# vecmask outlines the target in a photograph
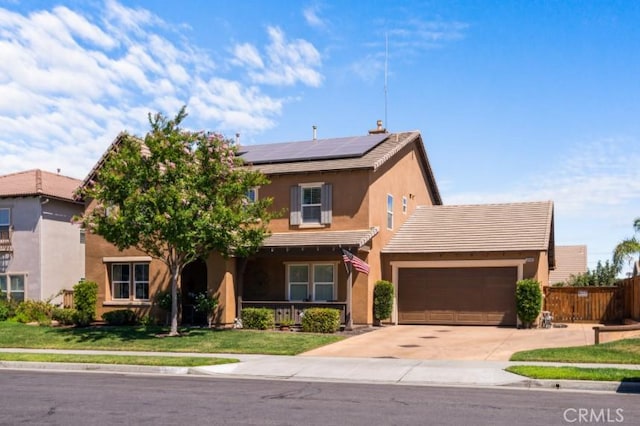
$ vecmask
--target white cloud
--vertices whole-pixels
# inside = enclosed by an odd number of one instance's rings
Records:
[[[234,64],[251,64],[254,69],[249,70],[249,75],[254,83],[281,86],[289,86],[299,83],[314,87],[319,87],[323,79],[318,69],[321,64],[321,55],[312,44],[304,40],[300,39],[289,41],[283,31],[277,27],[269,27],[267,31],[271,42],[266,48],[266,64],[264,64],[256,48],[249,44],[237,45],[234,50]]]
[[[321,18],[319,16],[320,9],[318,5],[314,5],[308,7],[303,10],[303,15],[307,24],[312,27],[319,28],[324,28],[326,25],[325,21]]]
[[[269,27],[264,66],[257,48],[245,43],[236,46],[238,64],[243,68],[232,78],[225,78],[217,68],[212,54],[190,43],[185,35],[179,32],[180,25],[168,24],[147,9],[127,7],[113,0],[108,0],[95,10],[75,10],[61,6],[23,14],[0,8],[0,149],[4,154],[0,174],[34,168],[53,170],[61,168],[63,174],[83,178],[117,134],[123,130],[142,135],[148,127],[147,114],[158,110],[171,115],[186,103],[189,114],[188,125],[224,132],[253,134],[272,128],[289,98],[270,96],[264,89],[273,84],[287,85],[302,84],[317,86],[321,80],[319,55],[314,46],[304,40],[287,41],[283,31]],[[254,81],[250,86],[240,82],[246,75]],[[264,74],[252,74],[262,69]]]

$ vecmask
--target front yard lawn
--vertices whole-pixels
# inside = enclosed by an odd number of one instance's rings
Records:
[[[240,330],[183,329],[181,337],[160,337],[168,332],[168,328],[158,327],[132,327],[98,326],[83,328],[73,328],[34,326],[6,321],[0,323],[0,347],[11,348],[57,349],[112,350],[171,352],[222,353],[251,354],[294,355],[341,340],[343,336],[327,334],[318,334],[291,332]]]
[[[512,361],[532,361],[555,362],[580,363],[600,363],[623,364],[640,364],[640,339],[627,339],[596,345],[540,349],[517,352],[509,359]]]
[[[207,357],[171,356],[153,356],[111,355],[107,354],[101,355],[63,354],[35,353],[4,353],[0,352],[0,361],[42,362],[51,363],[79,363],[125,365],[159,366],[164,367],[191,367],[217,365],[238,362],[234,359]]]
[[[609,368],[589,368],[566,366],[557,367],[541,366],[520,365],[507,367],[505,371],[536,379],[569,380],[609,381],[640,382],[640,370]]]

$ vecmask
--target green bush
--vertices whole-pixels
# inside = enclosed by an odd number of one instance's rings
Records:
[[[542,305],[542,292],[538,281],[531,279],[525,279],[517,282],[516,287],[516,306],[517,314],[523,324],[524,327],[529,328],[536,319],[540,313]]]
[[[4,321],[15,316],[15,311],[18,305],[14,301],[8,300],[4,294],[0,290],[0,321]]]
[[[305,310],[301,321],[302,331],[306,332],[325,333],[333,333],[339,330],[340,324],[340,314],[339,310],[331,308],[310,308]]]
[[[108,312],[102,313],[102,319],[109,325],[117,326],[128,325],[134,325],[138,323],[138,320],[135,312],[129,309],[121,309],[119,310],[115,310]]]
[[[52,312],[52,319],[57,321],[63,325],[70,325],[74,324],[74,316],[77,310],[69,308],[61,308],[55,307]]]
[[[74,323],[78,326],[88,326],[96,317],[97,296],[98,288],[98,284],[91,281],[81,281],[74,286],[74,303],[76,311]]]
[[[392,312],[394,291],[394,286],[390,281],[380,280],[376,282],[374,289],[374,307],[373,311],[375,320],[379,322],[390,317]]]
[[[273,310],[268,308],[243,308],[241,314],[243,328],[264,330],[274,328],[275,324],[275,320]]]
[[[617,268],[607,260],[604,265],[599,260],[595,269],[596,270],[588,270],[584,273],[576,275],[571,275],[567,281],[568,286],[614,286],[617,282]]]
[[[53,305],[43,301],[25,300],[19,304],[15,312],[15,317],[18,322],[25,323],[29,323],[36,322],[40,324],[50,324],[53,310]]]

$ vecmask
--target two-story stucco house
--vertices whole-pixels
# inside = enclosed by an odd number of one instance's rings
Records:
[[[185,295],[207,289],[216,293],[220,302],[217,319],[219,325],[230,325],[245,306],[262,306],[274,308],[276,320],[288,317],[298,320],[301,312],[308,306],[329,306],[340,310],[344,324],[371,324],[373,320],[373,291],[375,283],[381,279],[392,281],[396,288],[396,305],[392,321],[398,323],[496,324],[515,325],[515,283],[519,279],[532,277],[547,285],[549,268],[553,266],[553,206],[551,202],[474,206],[444,206],[419,132],[388,133],[380,126],[362,136],[259,145],[241,146],[239,152],[246,164],[268,176],[270,184],[253,190],[248,198],[273,197],[272,209],[286,213],[270,223],[271,234],[257,253],[247,259],[223,259],[215,253],[186,267],[182,275],[183,321],[190,317]],[[120,252],[97,235],[87,235],[87,279],[100,283],[99,312],[116,308],[129,307],[145,314],[152,306],[153,293],[168,286],[166,267],[136,250]],[[366,268],[345,268],[344,255],[351,256],[365,264]],[[459,243],[470,235],[476,244]],[[464,299],[464,303],[451,303],[458,296]]]
[[[83,213],[84,204],[74,198],[74,191],[82,184],[80,180],[40,170],[31,170],[0,176],[0,290],[10,298],[17,301],[28,299],[35,300],[47,300],[57,296],[64,289],[70,289],[84,277],[85,259],[84,234],[79,225],[72,223],[72,218]],[[58,296],[52,302],[59,303],[63,300]]]

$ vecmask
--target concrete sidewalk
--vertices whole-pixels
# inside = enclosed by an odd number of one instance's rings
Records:
[[[0,349],[1,352],[66,353],[132,355],[222,357],[240,359],[239,363],[197,367],[192,368],[128,366],[89,364],[35,363],[0,361],[0,368],[15,369],[119,372],[133,374],[194,374],[228,378],[364,383],[428,386],[513,387],[543,389],[570,389],[633,392],[640,392],[640,384],[631,383],[607,382],[532,380],[504,371],[505,367],[516,364],[567,365],[554,363],[533,363],[498,361],[462,361],[329,357],[214,354],[133,352],[37,350],[15,349]],[[610,367],[634,369],[640,370],[640,365],[571,364],[575,366]]]

